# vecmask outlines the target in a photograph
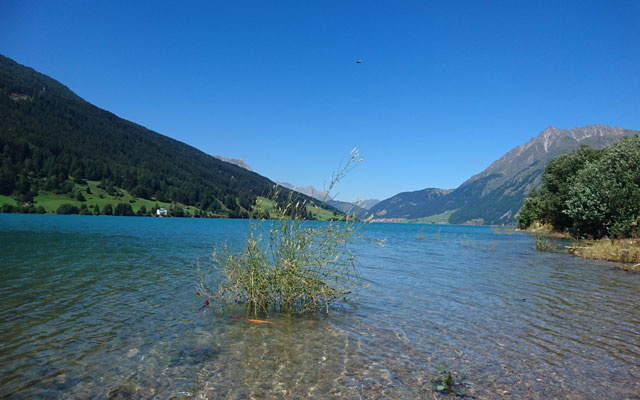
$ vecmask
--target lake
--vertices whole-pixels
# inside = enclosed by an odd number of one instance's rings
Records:
[[[195,294],[197,265],[208,267],[216,242],[241,246],[250,221],[231,220],[0,214],[0,397],[17,398],[349,398],[453,398],[454,394],[434,393],[434,381],[442,376],[437,367],[451,371],[457,394],[471,398],[527,398],[615,399],[640,398],[640,274],[616,269],[612,263],[589,261],[567,255],[537,252],[529,235],[486,227],[389,224],[373,224],[367,228],[369,236],[385,240],[384,247],[357,244],[358,265],[369,286],[359,292],[353,304],[333,308],[329,316],[271,317],[287,326],[259,325],[197,311],[204,301]]]

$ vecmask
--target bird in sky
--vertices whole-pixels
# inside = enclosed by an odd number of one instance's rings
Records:
[[[355,62],[358,64],[361,64],[362,62],[363,61],[359,59]]]

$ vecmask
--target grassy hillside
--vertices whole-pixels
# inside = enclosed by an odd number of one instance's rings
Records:
[[[42,208],[41,212],[48,213],[57,213],[61,206],[68,205],[78,208],[75,213],[97,215],[114,215],[114,210],[121,204],[129,205],[133,215],[147,216],[156,215],[155,210],[159,208],[166,208],[169,212],[169,216],[206,217],[226,217],[224,212],[217,214],[204,211],[199,208],[178,203],[171,203],[139,198],[122,189],[115,188],[108,191],[100,187],[100,181],[87,181],[80,184],[75,184],[71,193],[57,193],[41,189],[31,202],[19,203],[13,198],[9,196],[0,196],[0,212],[27,212],[36,213],[36,209]]]
[[[424,224],[445,224],[449,223],[449,219],[455,210],[449,210],[451,211],[446,211],[442,213],[408,221],[409,223]]]
[[[333,220],[344,220],[345,215],[338,210],[334,210],[323,208],[313,204],[306,205],[306,210],[308,219],[324,221]],[[283,216],[274,210],[276,208],[273,200],[265,197],[259,197],[253,209],[253,215],[260,217],[279,218]]]

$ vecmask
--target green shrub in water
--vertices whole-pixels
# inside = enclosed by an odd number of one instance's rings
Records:
[[[453,378],[451,372],[447,371],[443,366],[439,366],[438,371],[440,375],[433,381],[434,389],[437,391],[445,393],[449,393],[453,392]]]
[[[554,251],[555,250],[555,246],[549,241],[543,238],[542,234],[538,234],[535,241],[535,246],[536,250],[546,252]]]
[[[473,397],[463,392],[463,387],[465,386],[464,379],[465,378],[455,373],[455,380],[453,373],[442,366],[438,366],[438,377],[432,381],[432,389],[437,392],[444,394],[449,394],[461,398]]]
[[[355,262],[355,256],[350,247],[353,241],[363,237],[360,233],[366,222],[357,222],[353,216],[347,216],[345,221],[317,222],[303,221],[307,216],[305,201],[297,201],[291,191],[285,198],[276,186],[271,197],[275,205],[270,214],[276,220],[266,221],[252,221],[242,252],[236,253],[227,245],[219,246],[214,253],[214,268],[219,272],[216,290],[208,290],[207,281],[217,274],[200,275],[199,293],[208,293],[211,306],[219,315],[235,303],[242,304],[247,312],[255,315],[273,312],[296,313],[320,311],[328,312],[331,304],[345,300],[363,283]],[[335,184],[361,160],[355,148],[347,163],[334,175],[327,191],[328,194]]]

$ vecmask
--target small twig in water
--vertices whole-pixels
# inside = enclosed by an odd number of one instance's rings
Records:
[[[205,298],[205,302],[198,310],[198,311],[202,311],[204,309],[208,306],[210,305],[210,301],[207,295],[203,294],[204,293],[197,292],[196,294]]]
[[[283,324],[264,320],[250,319],[242,317],[230,315],[229,317],[233,319],[243,320],[248,322],[264,324],[268,324],[282,326],[288,326],[285,324]]]

